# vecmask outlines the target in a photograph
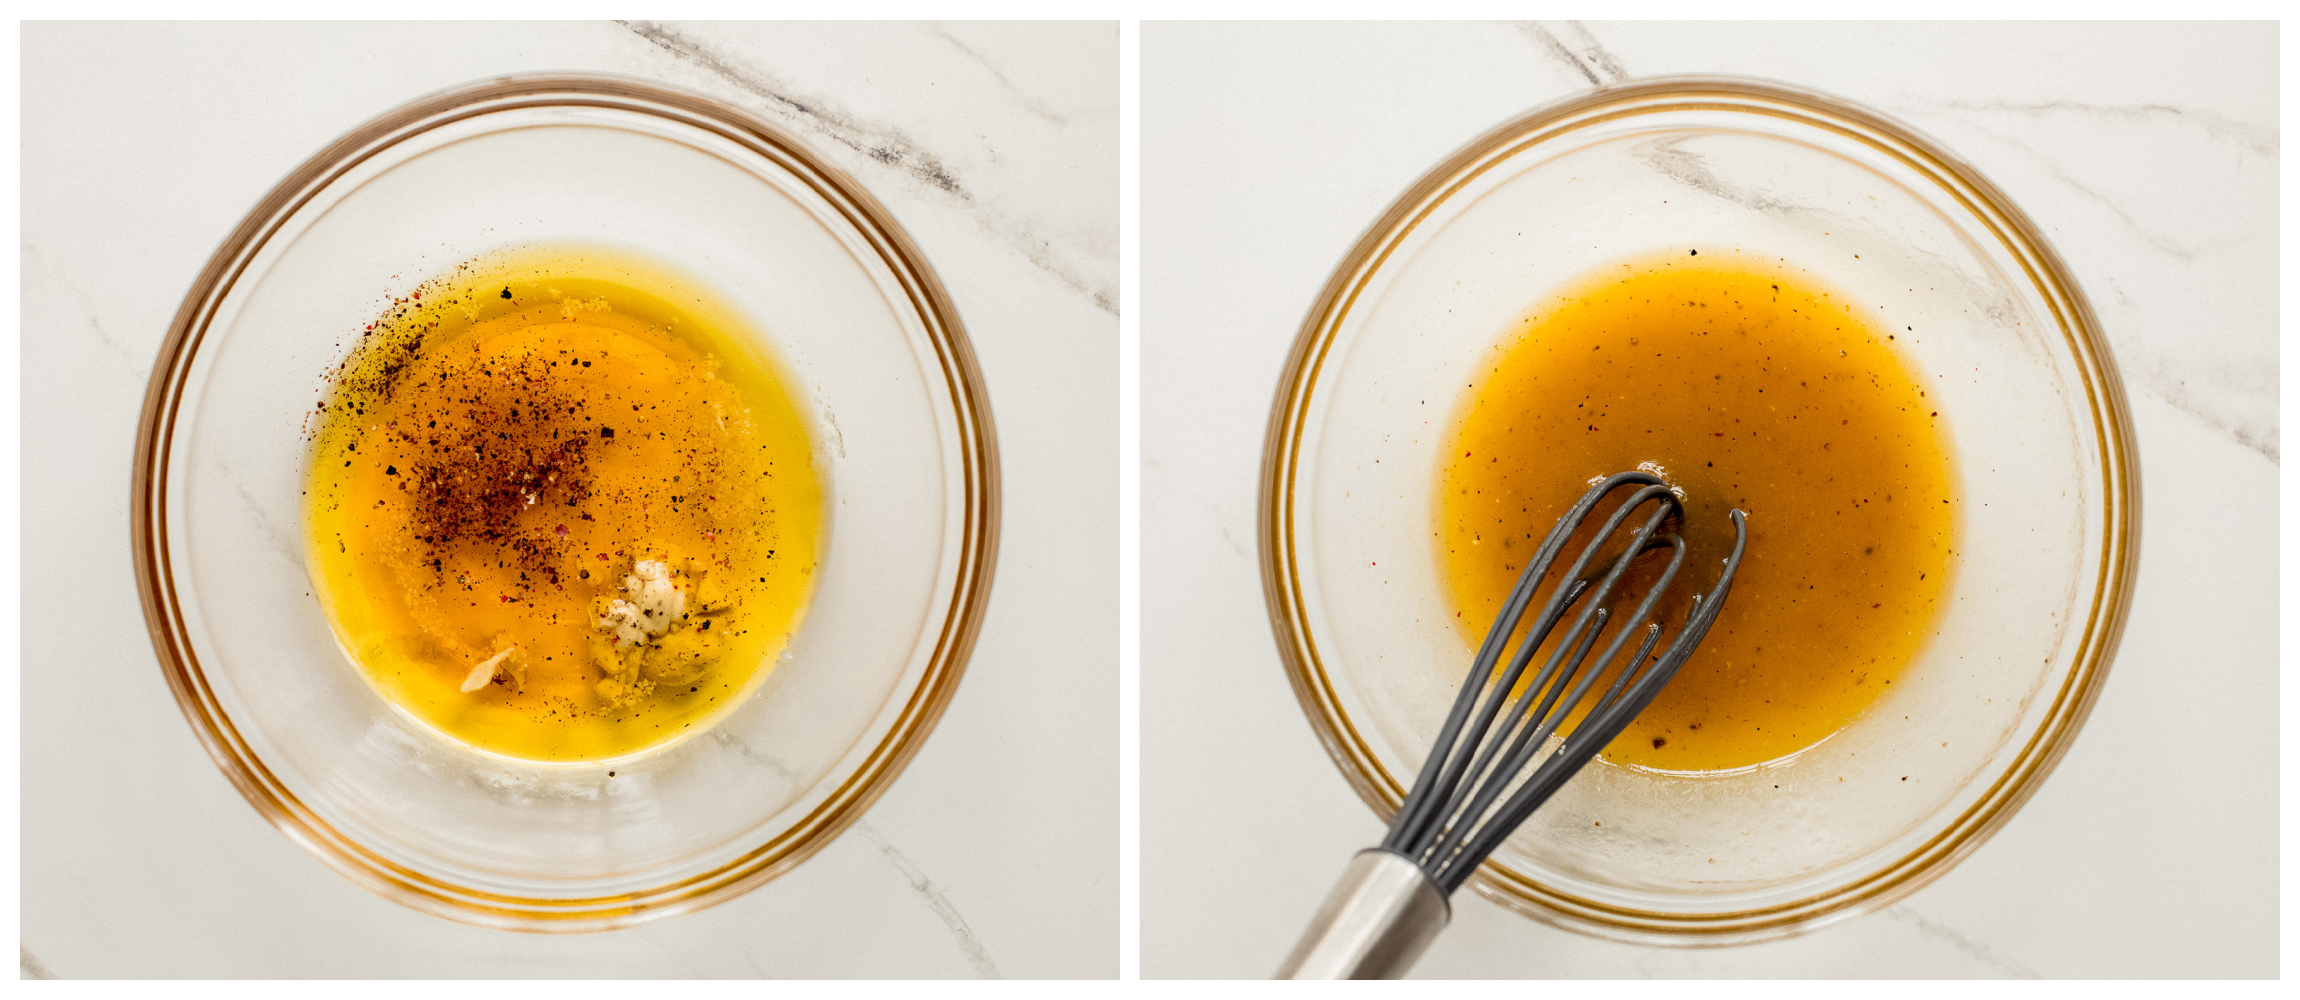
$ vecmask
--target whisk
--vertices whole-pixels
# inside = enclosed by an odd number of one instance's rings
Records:
[[[1673,530],[1684,518],[1680,501],[1659,476],[1639,471],[1616,474],[1594,486],[1560,519],[1523,570],[1481,647],[1420,773],[1380,846],[1357,854],[1280,971],[1279,978],[1388,978],[1402,975],[1449,920],[1449,896],[1523,822],[1624,729],[1655,697],[1700,643],[1722,607],[1747,542],[1745,514],[1732,510],[1736,543],[1709,595],[1696,595],[1681,631],[1657,657],[1662,626],[1649,617],[1686,558],[1686,543]],[[1573,560],[1537,616],[1525,624],[1526,609],[1567,543],[1605,496],[1623,486],[1639,487]],[[1616,593],[1633,561],[1666,548],[1668,562],[1627,620],[1647,623],[1604,634],[1617,606]],[[1583,717],[1553,748],[1550,741],[1638,630],[1644,633],[1634,655]],[[1578,610],[1520,696],[1509,696],[1559,622]],[[1645,507],[1651,507],[1616,553],[1600,559],[1610,540]],[[1522,623],[1525,635],[1503,672],[1494,669]],[[1589,654],[1602,637],[1607,641],[1594,660]]]

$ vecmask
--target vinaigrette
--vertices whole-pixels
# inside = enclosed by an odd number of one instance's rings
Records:
[[[1656,257],[1592,277],[1525,317],[1477,370],[1450,427],[1435,536],[1461,630],[1474,649],[1536,544],[1595,478],[1646,465],[1683,492],[1688,560],[1663,608],[1669,636],[1682,625],[1690,592],[1709,588],[1734,540],[1728,510],[1746,510],[1751,538],[1731,595],[1701,647],[1662,694],[1604,753],[1613,762],[1676,772],[1743,768],[1794,755],[1846,728],[1890,691],[1934,627],[1956,541],[1956,503],[1945,440],[1932,401],[1895,346],[1920,332],[1887,327],[1853,303],[1781,265],[1703,251]]]
[[[505,254],[465,264],[390,306],[341,365],[315,419],[305,511],[309,562],[322,602],[344,646],[383,697],[448,737],[489,752],[539,761],[597,760],[631,754],[708,727],[761,682],[804,617],[822,535],[824,492],[792,384],[750,336],[676,273],[616,251],[560,249]]]

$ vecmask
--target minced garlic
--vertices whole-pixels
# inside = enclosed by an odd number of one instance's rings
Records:
[[[598,625],[615,633],[618,644],[635,646],[668,631],[672,623],[685,617],[686,593],[672,582],[669,565],[659,560],[637,560],[632,574],[624,577],[624,589],[628,597],[612,599]]]
[[[719,655],[726,632],[713,633],[713,627],[730,609],[725,588],[705,564],[679,555],[677,550],[642,546],[653,557],[636,559],[622,579],[621,596],[596,600],[592,660],[605,677],[593,686],[605,703],[620,704],[646,695],[663,684],[689,684]]]
[[[486,687],[494,678],[503,664],[516,650],[516,646],[505,648],[487,659],[475,665],[459,687],[463,693],[476,692]]]

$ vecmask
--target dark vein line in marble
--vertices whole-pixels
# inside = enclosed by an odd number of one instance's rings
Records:
[[[1518,22],[1517,27],[1548,55],[1582,75],[1593,86],[1606,86],[1626,80],[1629,75],[1620,60],[1603,47],[1580,21],[1545,22]]]
[[[126,360],[135,361],[137,355],[108,333],[102,324],[96,299],[79,284],[73,281],[62,270],[48,263],[46,258],[29,243],[20,243],[20,267],[28,270],[37,264],[44,270],[51,271],[50,286],[66,290],[74,299],[88,329],[100,345]],[[33,283],[28,281],[26,287]]]
[[[2247,151],[2264,157],[2275,158],[2279,156],[2279,137],[2276,130],[2261,128],[2218,113],[2163,104],[2107,105],[2068,101],[2018,103],[2014,102],[1948,101],[1944,102],[1906,102],[1913,107],[1971,112],[2024,114],[2034,117],[2054,113],[2089,115],[2139,121],[2171,119],[2196,125],[2214,138],[2229,141]]]
[[[1006,89],[1025,110],[1057,126],[1068,125],[1068,117],[1045,102],[1025,92],[1015,84],[987,58],[959,39],[940,23],[929,23],[928,28],[938,37],[979,64]]]
[[[2080,181],[2059,166],[2057,162],[2018,139],[1991,128],[1967,121],[1963,123],[1969,128],[2027,154],[2057,181],[2098,204],[2114,215],[2150,248],[2190,264],[2194,263],[2199,253],[2199,248],[2188,247],[2148,230],[2109,197]]]
[[[820,97],[797,95],[789,84],[756,67],[736,65],[730,58],[715,52],[699,41],[652,21],[619,21],[626,29],[675,57],[698,66],[761,99],[786,116],[809,122],[811,131],[907,175],[915,181],[972,205],[975,198],[942,162],[896,128],[863,121]]]
[[[48,968],[27,948],[20,944],[21,979],[36,980],[55,980],[61,978]]]
[[[2276,424],[2273,409],[2266,426],[2257,426],[2255,421],[2217,415],[2214,403],[2228,393],[2227,385],[2213,385],[2201,390],[2190,388],[2188,379],[2159,360],[2152,364],[2123,366],[2123,373],[2128,383],[2135,382],[2167,405],[2198,420],[2208,428],[2223,434],[2238,445],[2261,455],[2273,464],[2280,465],[2280,429]]]
[[[1991,949],[1969,939],[1952,929],[1929,920],[1905,905],[1890,907],[1886,912],[1895,919],[1913,925],[1921,935],[1946,944],[1972,958],[2015,978],[2038,979],[2044,978],[2033,970],[1998,955]]]
[[[795,784],[800,779],[797,772],[775,756],[755,748],[742,738],[723,728],[713,729],[710,735],[713,741],[746,759],[759,764],[778,776]]]
[[[299,562],[300,558],[295,539],[280,528],[266,512],[243,478],[227,463],[216,461],[215,468],[232,486],[244,505],[255,520],[258,528],[270,544],[270,549],[291,563]]]
[[[2280,431],[2271,418],[2266,427],[2257,426],[2258,420],[2220,414],[2209,391],[2191,390],[2184,378],[2165,363],[2135,364],[2142,359],[2137,354],[2123,365],[2125,381],[2147,390],[2170,406],[2203,422],[2239,445],[2280,465]],[[1963,125],[2028,155],[2057,181],[2098,204],[2121,222],[2149,248],[2192,266],[2203,253],[2227,245],[2230,241],[2189,247],[2151,233],[2107,196],[2078,181],[2055,162],[2018,139],[1967,120]]]
[[[1768,197],[1753,190],[1729,184],[1717,175],[1703,154],[1680,147],[1698,137],[1678,137],[1643,143],[1633,149],[1633,155],[1661,175],[1695,190],[1740,206],[1754,212],[1777,215],[1805,212],[1831,214],[1809,206],[1800,206]]]
[[[1039,235],[1038,228],[1003,206],[991,204],[968,188],[949,166],[896,127],[862,120],[824,98],[797,94],[792,86],[766,71],[744,64],[658,22],[620,21],[616,23],[676,59],[706,71],[766,103],[768,108],[812,133],[861,154],[912,182],[923,191],[969,211],[979,227],[1061,284],[1087,298],[1097,309],[1116,316],[1115,267],[1109,281],[1091,281],[1055,250],[1053,242]],[[1108,258],[1115,265],[1115,247],[1108,255],[1066,246],[1063,250],[1081,250],[1081,254]]]
[[[2195,263],[2203,247],[2188,247],[2151,232],[2105,194],[2096,190],[2055,166],[2048,166],[2052,175],[2065,186],[2093,200],[2114,215],[2128,228],[2141,238],[2150,248],[2189,264]],[[2017,141],[2006,139],[2018,145]]]
[[[2256,426],[2254,421],[2219,415],[2213,411],[2214,398],[2211,390],[2191,390],[2185,379],[2165,369],[2136,371],[2128,366],[2125,370],[2128,383],[2135,383],[2170,407],[2199,421],[2209,429],[2220,433],[2241,447],[2259,454],[2273,464],[2280,465],[2280,429],[2271,421],[2267,427]]]
[[[1799,217],[1815,220],[1825,232],[1858,223],[1825,206],[1795,203],[1768,196],[1757,189],[1722,178],[1702,153],[1682,146],[1700,141],[1698,136],[1650,139],[1632,148],[1632,155],[1662,176],[1708,196],[1729,202],[1753,212],[1786,218]],[[1935,252],[1912,248],[1901,251],[1934,263],[1936,270],[1953,275],[1969,299],[1982,305],[1987,316],[2008,323],[2015,309],[2010,299]]]
[[[952,933],[961,952],[982,978],[993,979],[1002,978],[985,947],[943,892],[918,867],[866,819],[851,827],[872,843]],[[757,749],[739,737],[722,729],[712,733],[714,741],[747,759],[757,762],[788,781],[797,781],[797,772],[773,755]]]
[[[1222,538],[1239,557],[1249,559],[1253,557],[1246,548],[1233,534],[1229,525],[1221,522],[1223,511],[1218,507],[1209,504],[1209,509],[1217,521],[1217,527]]]
[[[874,827],[866,821],[857,823],[854,829],[873,843],[880,852],[910,884],[912,888],[952,932],[958,946],[978,975],[986,979],[1002,979],[1001,975],[983,944],[949,900],[946,893],[938,887],[905,855],[890,842]]]

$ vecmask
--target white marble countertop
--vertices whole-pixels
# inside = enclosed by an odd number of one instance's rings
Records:
[[[1446,153],[1512,115],[1600,83],[1663,74],[1730,73],[1778,79],[1864,102],[1939,138],[2002,188],[2046,231],[2093,301],[2129,388],[2143,474],[2141,569],[2128,627],[2104,692],[2069,755],[2014,819],[1946,877],[1887,910],[1789,941],[1717,951],[1630,947],[1552,929],[1467,893],[1416,976],[1663,977],[2274,977],[2278,972],[2277,706],[2278,212],[2278,29],[2267,24],[1147,24],[1142,31],[1143,975],[1260,977],[1274,970],[1352,852],[1377,841],[1382,829],[1319,747],[1283,676],[1264,609],[1255,553],[1255,499],[1262,433],[1279,370],[1304,313],[1341,255],[1392,198]],[[2196,749],[2164,739],[2170,727],[2204,727],[2212,736]]]
[[[1116,389],[1118,34],[1114,24],[34,24],[22,28],[23,540],[21,942],[28,977],[1108,976],[1117,973]],[[541,936],[482,930],[415,913],[339,878],[260,819],[208,760],[171,699],[147,640],[131,572],[127,508],[136,420],[150,366],[182,294],[230,227],[289,169],[367,118],[432,91],[502,73],[592,70],[660,80],[733,101],[795,131],[868,187],[912,234],[947,284],[974,340],[999,426],[1005,527],[988,619],[959,692],[922,752],[860,823],[794,872],[721,907],[608,935]]]

